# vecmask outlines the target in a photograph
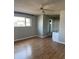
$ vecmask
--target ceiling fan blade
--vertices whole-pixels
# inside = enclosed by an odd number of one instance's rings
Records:
[[[44,8],[44,6],[46,5],[42,4],[41,3],[40,8]]]
[[[56,10],[45,9],[42,10],[47,11],[54,11]]]

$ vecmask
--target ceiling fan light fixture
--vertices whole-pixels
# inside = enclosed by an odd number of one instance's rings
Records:
[[[45,12],[46,11],[42,10],[42,14],[45,14]]]
[[[40,9],[43,10],[42,6]]]

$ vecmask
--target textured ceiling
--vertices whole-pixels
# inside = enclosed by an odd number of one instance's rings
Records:
[[[40,9],[41,5],[43,5],[44,9],[48,9],[50,11],[45,11],[45,13],[49,15],[54,14],[58,14],[60,11],[65,9],[65,0],[14,0],[14,11],[22,12],[32,14],[38,15],[42,14],[41,10]]]

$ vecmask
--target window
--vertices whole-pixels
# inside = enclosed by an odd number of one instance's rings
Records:
[[[15,15],[14,20],[14,26],[16,27],[20,27],[31,26],[31,19],[30,18],[20,17],[16,17]]]
[[[25,18],[23,17],[14,17],[14,22],[15,20],[14,25],[16,27],[21,27],[25,26]]]
[[[26,26],[31,26],[31,19],[30,18],[26,18]]]

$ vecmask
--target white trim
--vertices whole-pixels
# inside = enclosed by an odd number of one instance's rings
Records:
[[[41,36],[35,35],[33,36],[27,37],[14,40],[15,41],[24,40],[29,38],[36,37],[44,38],[50,35]],[[65,42],[59,42],[61,41],[52,40],[58,43],[65,44]]]
[[[38,36],[37,37],[39,36],[37,35],[33,35],[35,36],[31,36],[27,37],[14,40],[15,41],[23,40],[26,39],[34,37]]]
[[[65,44],[65,42],[60,42],[60,41],[57,43]]]
[[[47,37],[48,35],[43,36],[33,35],[35,36],[31,36],[27,37],[14,40],[15,41],[23,40],[26,39],[34,37],[38,37],[43,38]]]
[[[45,38],[49,36],[50,35],[44,35],[43,38]]]
[[[56,40],[52,40],[58,43],[65,44],[65,42],[63,42]]]
[[[49,36],[49,35],[40,36],[36,35],[41,38],[45,38]]]
[[[43,38],[43,36],[40,36],[36,35],[40,38]]]

